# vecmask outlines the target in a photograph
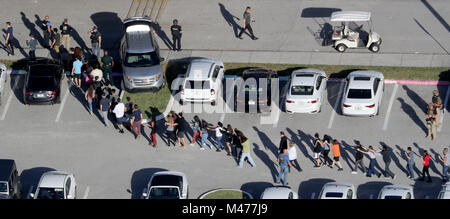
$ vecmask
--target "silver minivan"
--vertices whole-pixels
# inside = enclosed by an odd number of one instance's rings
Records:
[[[124,20],[125,33],[121,41],[120,56],[121,56],[123,72],[123,83],[124,87],[127,91],[144,90],[157,91],[161,89],[165,84],[164,74],[162,70],[161,63],[164,59],[160,57],[158,45],[152,33],[151,25],[152,21],[147,17],[133,17]]]

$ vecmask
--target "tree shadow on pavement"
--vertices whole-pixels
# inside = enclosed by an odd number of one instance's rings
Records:
[[[278,148],[265,133],[260,131],[256,126],[253,126],[253,128],[257,133],[263,145],[265,150],[270,150],[277,159],[278,156]]]
[[[250,183],[246,183],[241,186],[240,190],[245,191],[249,193],[256,199],[260,197],[266,188],[271,187],[273,187],[273,184],[266,182],[248,182]]]
[[[146,169],[141,169],[134,172],[132,176],[130,184],[131,186],[131,190],[127,190],[131,195],[131,199],[140,199],[143,191],[146,187],[148,185],[149,181],[153,174],[163,171],[167,171],[166,169],[158,168],[144,168]]]
[[[322,178],[314,178],[306,181],[301,182],[299,186],[298,193],[299,199],[311,199],[313,194],[314,194],[314,199],[318,199],[322,188],[326,183],[335,182],[335,180]]]
[[[24,198],[28,195],[28,191],[29,192],[33,193],[35,191],[41,177],[44,173],[52,171],[55,171],[55,169],[47,167],[34,167],[36,168],[27,169],[22,171],[20,176],[20,180],[22,184],[22,197]],[[31,187],[33,187],[33,191],[30,191]]]
[[[392,185],[393,184],[389,182],[379,181],[372,181],[364,184],[359,185],[357,188],[357,199],[375,199],[377,198],[379,193],[383,187],[388,185]]]
[[[255,154],[269,169],[271,173],[273,180],[275,181],[276,178],[278,173],[276,166],[278,166],[267,154],[266,152],[262,150],[258,144],[254,143],[253,144],[254,147],[253,150]]]
[[[220,11],[223,17],[228,24],[230,26],[233,28],[233,32],[235,37],[239,36],[238,35],[238,31],[241,29],[240,25],[238,25],[234,19],[239,20],[240,20],[239,18],[231,14],[225,7],[222,3],[219,3]]]
[[[423,122],[422,120],[425,120],[425,116],[424,114],[423,119],[419,118],[419,117],[413,107],[406,103],[403,98],[400,97],[396,99],[401,103],[401,107],[404,112],[420,127],[425,134],[427,133],[427,128]]]

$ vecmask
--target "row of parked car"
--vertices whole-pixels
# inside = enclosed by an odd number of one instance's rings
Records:
[[[16,166],[15,161],[10,159],[0,159],[0,199],[18,199],[22,198],[45,199],[76,199],[77,195],[77,186],[74,174],[68,172],[58,171],[50,171],[43,174],[40,179],[35,191],[25,196],[21,192],[22,188],[20,178]],[[189,186],[187,178],[184,173],[173,171],[161,171],[153,174],[149,180],[147,185],[142,192],[141,199],[189,199]],[[356,192],[355,187],[352,183],[336,182],[331,182],[324,185],[318,197],[320,199],[356,199]],[[387,185],[382,188],[378,196],[379,199],[414,199],[413,186],[397,185]],[[298,199],[298,194],[287,187],[281,186],[267,187],[260,197],[262,199]],[[440,199],[450,199],[450,181],[442,186],[443,187],[437,198]]]

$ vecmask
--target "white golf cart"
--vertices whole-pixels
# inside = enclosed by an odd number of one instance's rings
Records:
[[[341,22],[341,26],[334,26],[333,29],[332,42],[333,40],[333,47],[339,52],[344,52],[348,48],[367,48],[371,51],[375,53],[379,51],[381,42],[382,42],[380,35],[372,31],[371,12],[351,11],[340,11],[338,12],[333,12],[331,15],[331,22]],[[369,32],[362,29],[363,25],[358,26],[355,22],[367,22],[368,24]]]

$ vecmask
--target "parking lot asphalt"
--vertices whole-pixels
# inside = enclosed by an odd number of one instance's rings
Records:
[[[212,114],[202,113],[184,113],[188,122],[196,114],[210,123],[215,124],[222,119],[224,124],[229,124],[241,130],[249,137],[252,147],[251,153],[257,165],[253,168],[247,163],[242,169],[236,168],[237,162],[223,152],[215,152],[214,148],[210,150],[200,151],[198,144],[184,149],[166,146],[163,131],[158,134],[158,149],[148,146],[149,129],[144,127],[144,137],[134,140],[133,135],[128,131],[121,135],[111,127],[105,128],[97,116],[91,117],[85,107],[82,93],[77,89],[69,89],[68,83],[63,83],[62,98],[67,92],[67,99],[60,104],[27,106],[22,104],[21,95],[23,75],[9,75],[4,100],[11,99],[10,103],[0,105],[0,113],[5,116],[0,120],[0,132],[1,158],[15,159],[24,184],[22,192],[27,193],[34,189],[42,173],[53,169],[74,172],[78,185],[77,198],[138,198],[153,173],[162,170],[172,170],[184,172],[189,180],[190,198],[196,198],[206,191],[217,188],[239,188],[251,193],[258,198],[264,189],[273,184],[279,168],[276,162],[276,151],[278,147],[280,130],[285,131],[287,137],[296,143],[298,159],[303,170],[300,174],[293,169],[289,175],[288,183],[294,191],[298,191],[300,198],[317,198],[322,185],[331,181],[342,181],[354,183],[357,188],[357,198],[376,198],[381,187],[387,184],[399,184],[414,185],[416,198],[435,198],[441,188],[440,174],[442,167],[436,157],[448,144],[447,140],[450,134],[447,112],[443,115],[444,121],[436,142],[425,139],[424,108],[431,99],[431,95],[436,86],[398,85],[396,93],[392,95],[396,84],[386,84],[379,116],[372,117],[347,117],[340,114],[339,106],[330,127],[330,121],[339,91],[340,82],[328,82],[321,113],[308,115],[280,112],[277,124],[260,124],[261,116],[268,115],[242,113]],[[353,147],[355,139],[360,140],[364,146],[372,145],[377,148],[384,144],[393,149],[395,156],[390,169],[398,175],[396,180],[372,177],[368,178],[361,174],[351,175],[349,165],[353,166],[354,158]],[[309,141],[315,132],[319,132],[321,136],[328,134],[341,141],[343,173],[326,167],[314,170],[312,159],[312,147]],[[423,149],[429,150],[433,160],[430,173],[433,177],[433,183],[414,182],[406,178],[405,168],[406,162],[401,153],[410,145],[417,154],[421,154]],[[444,100],[447,93],[447,86],[438,87]],[[393,101],[385,130],[383,130],[387,113],[391,100]],[[416,167],[422,169],[421,159],[416,155]],[[182,109],[176,102],[171,108],[178,112]],[[378,165],[383,167],[382,158],[378,157]],[[364,159],[367,167],[369,159]],[[214,134],[210,133],[212,140]],[[15,89],[11,89],[17,83]],[[189,104],[183,107],[193,106]]]

